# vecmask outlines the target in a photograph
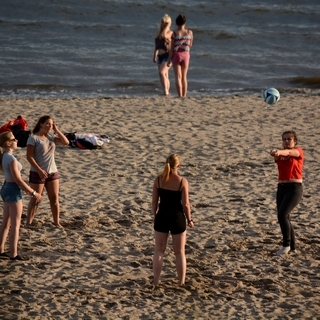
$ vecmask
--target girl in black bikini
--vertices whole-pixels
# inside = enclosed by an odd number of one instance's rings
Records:
[[[176,259],[176,265],[179,282],[179,285],[184,285],[186,274],[186,259],[185,255],[186,229],[187,223],[190,228],[194,227],[194,223],[191,217],[188,190],[188,181],[177,174],[180,167],[180,158],[177,154],[173,154],[168,157],[162,174],[155,179],[153,187],[152,204],[152,212],[154,216],[155,246],[153,261],[154,285],[158,286],[163,263],[163,257],[167,244],[168,234],[171,233],[173,242],[173,248]]]
[[[169,70],[170,66],[167,65],[167,61],[169,57],[169,50],[171,46],[171,40],[172,32],[170,29],[171,23],[171,19],[169,15],[165,14],[162,19],[160,25],[157,35],[155,39],[155,47],[154,51],[153,60],[158,66],[160,80],[163,90],[164,95],[167,96],[169,95],[170,85],[169,74]]]

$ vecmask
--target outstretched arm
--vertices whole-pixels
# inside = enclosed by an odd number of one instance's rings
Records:
[[[277,159],[280,156],[285,156],[298,157],[300,156],[300,152],[296,149],[295,148],[293,149],[286,149],[280,150],[274,149],[270,151],[270,155],[275,158]]]

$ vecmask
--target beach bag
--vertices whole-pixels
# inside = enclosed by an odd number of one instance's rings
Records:
[[[9,122],[4,125],[0,127],[0,133],[7,132],[7,131],[11,131],[11,129],[9,128],[12,123],[12,121]]]
[[[17,146],[20,147],[26,147],[27,145],[27,141],[30,135],[31,135],[31,131],[26,129],[28,129],[28,124],[26,120],[20,114],[14,121],[13,119],[13,123],[10,127],[10,128],[13,133],[15,137],[18,141]]]
[[[20,115],[17,118],[12,120],[0,127],[0,133],[8,131],[19,130],[21,130],[26,131],[28,128],[28,124],[26,120]]]
[[[72,132],[70,133],[64,133],[64,134],[69,141],[69,146],[73,147],[77,147],[76,142],[76,132]]]
[[[64,133],[64,134],[67,138],[69,141],[69,146],[76,148],[74,147],[76,147],[83,150],[91,150],[98,149],[102,148],[102,146],[104,142],[101,137],[105,137],[103,134],[103,136],[95,134],[78,134],[75,132],[71,132],[69,133]],[[107,140],[109,139],[104,139]]]
[[[14,118],[12,125],[11,124],[10,128],[13,132],[14,129],[15,131],[20,130],[27,131],[28,127],[28,124],[26,120],[20,115],[15,119]]]
[[[77,138],[76,141],[76,146],[81,149],[90,149],[88,150],[98,149],[102,148],[102,144],[97,144],[95,140],[91,139],[89,138],[91,137],[87,137],[85,138]]]
[[[31,130],[27,130],[28,128],[28,124],[26,120],[20,114],[17,118],[10,121],[1,127],[0,128],[0,133],[8,131],[12,131],[13,134],[18,141],[17,146],[20,147],[26,147],[26,144],[28,139],[31,134]]]
[[[17,146],[20,147],[26,147],[27,145],[27,141],[31,134],[31,131],[29,130],[14,130],[16,129],[12,130],[12,131],[15,137],[18,141]]]

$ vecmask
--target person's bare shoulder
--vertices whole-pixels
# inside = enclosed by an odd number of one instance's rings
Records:
[[[168,39],[171,39],[173,32],[172,30],[168,30],[166,33],[165,37]]]
[[[188,180],[186,178],[182,177],[182,187],[188,187]]]

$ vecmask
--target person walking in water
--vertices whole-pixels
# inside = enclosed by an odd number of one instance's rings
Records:
[[[167,61],[169,57],[169,52],[171,44],[171,40],[172,32],[170,28],[171,26],[171,19],[169,15],[166,14],[162,17],[157,35],[155,39],[155,47],[154,51],[153,60],[158,65],[158,69],[160,80],[162,87],[164,96],[168,96],[170,89],[169,70],[171,64],[167,65]]]
[[[192,46],[193,42],[193,34],[192,30],[186,28],[186,17],[181,13],[176,19],[177,30],[172,33],[172,37],[170,53],[167,63],[168,67],[172,62],[174,70],[176,89],[179,97],[186,97],[187,93],[188,85],[187,76],[189,67],[190,59],[190,50]]]

